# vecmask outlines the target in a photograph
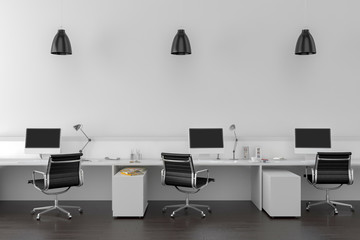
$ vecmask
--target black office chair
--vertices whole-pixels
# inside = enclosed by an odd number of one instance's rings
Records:
[[[164,168],[161,172],[161,181],[163,185],[167,185],[174,186],[178,190],[186,194],[185,204],[173,205],[168,205],[163,208],[163,213],[168,208],[176,207],[174,208],[178,208],[172,212],[171,217],[174,218],[176,213],[183,209],[191,208],[201,213],[202,218],[205,217],[205,213],[198,207],[208,208],[207,209],[210,213],[211,211],[210,207],[207,205],[189,204],[189,194],[197,193],[203,188],[208,185],[209,182],[214,182],[214,178],[209,178],[209,173],[208,169],[199,170],[195,172],[192,158],[190,154],[163,153],[160,153],[164,164]],[[202,173],[206,173],[206,177],[197,176]],[[185,188],[190,188],[193,190],[188,190],[180,189],[180,187]]]
[[[306,174],[305,176],[310,184],[312,184],[315,188],[326,191],[326,200],[324,201],[313,203],[308,202],[306,205],[306,210],[309,211],[310,207],[322,204],[327,204],[334,208],[334,213],[337,214],[338,212],[336,205],[346,206],[351,208],[352,212],[354,209],[352,205],[329,200],[329,190],[339,189],[343,184],[352,185],[354,180],[353,174],[353,170],[351,167],[351,152],[318,152],[316,159],[315,167],[311,169],[311,174],[308,174],[308,166],[306,169]],[[332,187],[322,187],[318,186],[324,184],[335,184],[338,186]]]
[[[83,172],[81,168],[81,159],[82,153],[75,153],[73,154],[63,154],[51,155],[49,158],[46,173],[34,170],[32,174],[33,175],[33,179],[27,182],[33,184],[35,188],[48,195],[55,195],[54,205],[50,206],[34,208],[31,212],[33,214],[39,210],[45,210],[39,213],[38,212],[36,219],[39,220],[41,215],[56,209],[66,214],[67,214],[68,219],[71,219],[71,214],[63,208],[76,208],[82,214],[82,209],[78,206],[62,206],[58,204],[58,195],[67,192],[71,187],[75,186],[79,186],[83,185]],[[50,190],[62,188],[63,190],[57,191],[52,191]],[[42,175],[42,178],[36,178],[36,175]]]

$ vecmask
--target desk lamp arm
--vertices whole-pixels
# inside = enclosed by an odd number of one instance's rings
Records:
[[[233,150],[233,159],[235,160],[236,159],[235,156],[237,146],[238,142],[238,140],[235,130],[234,132],[235,140]]]
[[[81,129],[79,130],[83,133],[87,140],[86,144],[83,146],[81,150],[78,151],[81,153],[82,153],[85,148],[89,143],[90,142],[93,140],[87,136],[85,132]]]

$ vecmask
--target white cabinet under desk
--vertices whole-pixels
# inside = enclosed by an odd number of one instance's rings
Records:
[[[118,166],[114,165],[112,168],[113,177],[112,175],[112,207],[113,217],[143,217],[145,213],[148,203],[147,191],[148,175],[146,170],[144,174],[132,176],[124,175],[119,172],[119,171],[126,166]]]
[[[267,212],[269,216],[274,217],[301,217],[301,180],[299,176],[291,172],[286,170],[272,169],[263,169],[262,173],[263,179],[262,189],[263,195],[263,209]]]

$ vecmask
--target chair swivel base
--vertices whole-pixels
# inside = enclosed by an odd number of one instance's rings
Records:
[[[174,210],[170,216],[172,218],[174,218],[176,213],[184,209],[185,210],[189,208],[190,208],[196,211],[200,212],[202,218],[204,218],[206,216],[204,212],[200,209],[198,208],[201,207],[207,208],[208,212],[211,213],[211,210],[209,206],[207,205],[189,204],[180,204],[178,205],[170,205],[166,206],[162,209],[163,213],[168,209],[166,208],[176,208],[178,209]]]
[[[43,211],[38,213],[36,217],[37,220],[40,220],[41,215],[54,210],[57,210],[66,214],[68,219],[71,219],[72,217],[72,215],[67,210],[66,212],[65,208],[79,209],[78,210],[80,214],[84,211],[78,206],[70,206],[58,205],[58,200],[53,201],[55,202],[54,205],[50,206],[34,208],[33,209],[31,212],[31,214],[35,214],[36,211],[45,210]]]
[[[351,207],[350,208],[353,213],[355,210],[351,204],[342,203],[334,201],[326,200],[324,201],[313,203],[309,203],[311,202],[306,203],[306,210],[309,211],[311,207],[319,205],[326,204],[330,205],[334,210],[334,214],[338,214],[338,211],[336,205]]]
[[[189,208],[190,208],[201,213],[201,217],[203,218],[206,216],[204,212],[200,209],[198,208],[207,208],[208,212],[211,213],[211,209],[210,206],[206,205],[192,204],[189,203],[189,194],[187,193],[185,201],[185,204],[169,205],[163,207],[162,211],[164,214],[168,207],[169,208],[176,208],[178,209],[174,210],[170,216],[172,218],[174,218],[176,213],[184,209],[185,210],[187,210]]]

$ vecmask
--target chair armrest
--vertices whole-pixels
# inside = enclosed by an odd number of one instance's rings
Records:
[[[307,166],[305,168],[305,176],[308,182],[313,185],[316,184],[317,180],[315,174],[314,169]],[[311,170],[311,180],[312,180],[311,182],[308,177],[309,173],[308,175],[308,171],[309,167]]]
[[[206,172],[206,177],[207,179],[206,184],[199,188],[200,189],[208,185],[209,181],[209,171],[208,169],[204,169],[202,170],[196,171],[194,176],[193,187],[194,188],[196,188],[197,183],[196,185],[196,183],[198,175],[198,174]]]
[[[39,174],[43,176],[43,179],[46,179],[46,174],[43,172],[35,170],[34,169],[32,174],[33,176],[33,181],[37,180],[35,178],[37,173],[38,174]]]
[[[33,170],[32,177],[34,187],[41,191],[44,189],[40,189],[35,185],[36,175],[36,174],[41,175],[42,175],[44,183],[44,188],[46,189],[48,188],[47,183],[47,181],[46,174],[43,172],[35,170]]]
[[[349,185],[353,184],[354,180],[354,178],[353,169],[351,169],[353,168],[349,169]]]
[[[161,184],[164,185],[165,185],[165,169],[162,169],[161,172]]]
[[[304,177],[306,177],[307,179],[308,173],[308,168],[310,167],[306,166],[305,169],[305,173]]]
[[[80,185],[78,186],[82,186],[84,182],[84,174],[82,169],[81,168],[79,173],[80,175],[79,174],[80,180]]]

